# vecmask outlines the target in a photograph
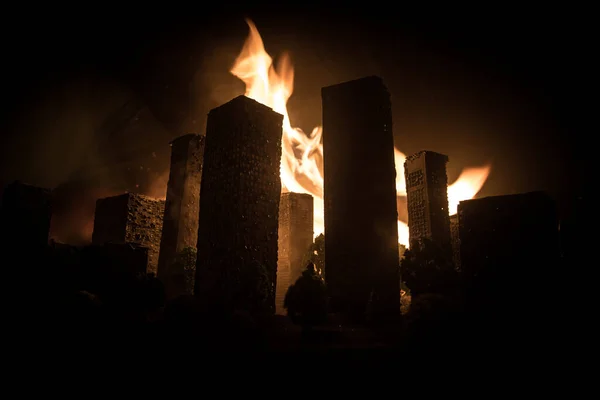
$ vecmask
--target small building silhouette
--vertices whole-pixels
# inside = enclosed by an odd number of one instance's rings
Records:
[[[126,193],[121,195],[109,197],[97,200],[94,221],[94,227],[92,237],[92,244],[99,245],[110,243],[118,245],[128,243],[140,245],[148,248],[148,263],[147,272],[156,274],[163,220],[165,201],[134,193]]]

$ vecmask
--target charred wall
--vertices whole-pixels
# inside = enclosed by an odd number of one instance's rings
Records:
[[[288,192],[281,194],[279,213],[278,244],[277,280],[276,291],[276,311],[279,315],[285,313],[283,306],[286,293],[290,285],[294,283],[300,276],[305,266],[303,262],[313,242],[314,228],[314,204],[313,197],[308,194]]]
[[[156,273],[159,253],[160,241],[162,230],[165,201],[154,199],[136,193],[128,193],[121,195],[97,200],[94,221],[94,228],[92,238],[92,245],[102,245],[107,243],[120,244],[131,243],[146,247],[148,251],[148,261],[147,272]]]
[[[256,298],[256,279],[260,278],[260,269],[266,269],[268,292],[267,307],[269,312],[274,312],[277,261],[279,205],[281,190],[280,171],[282,126],[283,116],[264,105],[244,96],[240,96],[227,103],[210,111],[208,115],[200,200],[195,291],[197,295],[229,308],[249,308],[260,307],[263,303]],[[248,290],[248,281],[253,281]]]
[[[190,134],[180,137],[171,142],[171,157],[170,170],[165,207],[158,265],[158,277],[166,284],[168,295],[177,295],[172,291],[179,292],[171,284],[171,274],[183,274],[183,271],[172,271],[173,265],[177,255],[184,249],[189,247],[196,248],[197,242],[201,179],[202,171],[205,137],[200,135]]]
[[[327,267],[326,281],[330,292],[332,308],[363,320],[370,298],[375,315],[399,315],[399,272],[397,215],[393,134],[390,95],[380,77],[367,77],[361,79],[322,88],[323,119],[325,230],[326,263]]]

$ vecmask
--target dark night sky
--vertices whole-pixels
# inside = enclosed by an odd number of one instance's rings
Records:
[[[58,15],[41,12],[27,18],[27,30],[15,30],[9,25],[1,27],[4,75],[0,181],[19,179],[42,186],[57,187],[62,200],[56,211],[65,226],[72,220],[77,228],[52,227],[56,236],[63,240],[77,240],[83,220],[89,219],[96,198],[127,189],[158,195],[166,183],[170,140],[189,131],[202,133],[207,111],[244,92],[244,85],[228,72],[247,35],[244,15],[254,20],[272,57],[288,49],[296,71],[295,92],[288,104],[292,124],[309,131],[321,121],[320,87],[372,74],[382,75],[392,95],[396,146],[407,155],[425,148],[450,155],[449,181],[457,178],[462,168],[492,162],[492,172],[479,196],[546,189],[556,196],[562,210],[568,211],[573,190],[581,190],[582,162],[578,156],[585,127],[581,102],[586,75],[590,26],[583,20],[584,10],[550,9],[454,9],[420,12],[400,5],[377,15],[369,9],[336,12],[296,7],[247,11],[228,2],[229,11],[204,12],[199,8],[147,9],[131,12],[115,9]],[[117,111],[129,102],[135,112],[120,125]]]

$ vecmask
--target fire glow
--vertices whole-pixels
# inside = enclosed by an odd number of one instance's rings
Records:
[[[284,116],[283,123],[281,173],[282,190],[310,194],[314,197],[314,236],[324,232],[323,173],[322,174],[323,150],[321,138],[323,132],[321,126],[315,127],[310,134],[292,126],[287,111],[287,102],[293,92],[294,72],[289,56],[285,53],[279,58],[277,66],[273,65],[273,59],[265,50],[262,39],[253,21],[247,20],[250,30],[248,37],[230,72],[246,84],[246,96],[268,106]],[[460,176],[448,189],[449,213],[454,214],[460,201],[473,198],[479,191],[488,177],[491,167],[487,165],[480,167],[464,169]],[[396,188],[398,196],[406,196],[406,189],[404,175],[404,163],[406,156],[395,148]],[[407,223],[398,220],[399,243],[408,247],[409,236]]]

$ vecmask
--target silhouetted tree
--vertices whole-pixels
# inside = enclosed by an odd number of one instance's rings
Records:
[[[321,234],[316,237],[314,241],[309,248],[303,260],[303,264],[306,265],[309,263],[313,263],[316,271],[318,275],[320,275],[322,279],[325,279],[325,249],[324,234]]]
[[[426,239],[412,242],[410,248],[406,250],[400,264],[400,271],[402,280],[410,289],[411,294],[413,298],[424,293],[436,293],[447,294],[456,290],[458,282],[458,273],[448,255],[438,246],[430,240]]]
[[[284,307],[293,322],[307,328],[324,323],[327,318],[327,297],[325,284],[323,280],[316,271],[314,263],[309,263],[306,269],[294,284],[289,287],[284,300]]]

